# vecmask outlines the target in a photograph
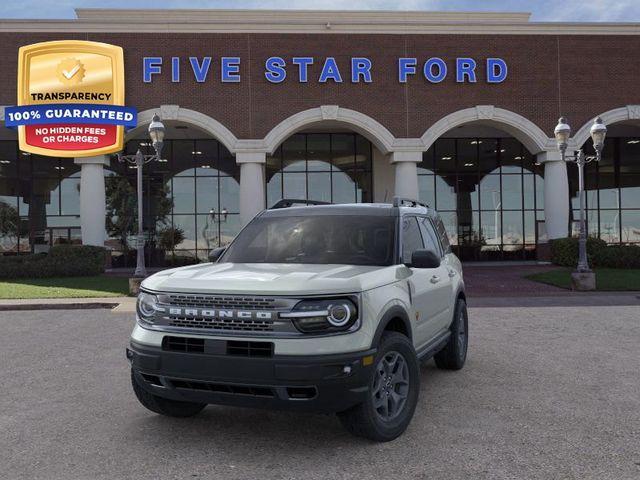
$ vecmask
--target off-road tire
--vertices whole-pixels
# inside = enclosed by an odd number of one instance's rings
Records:
[[[419,362],[414,348],[410,340],[405,336],[396,332],[385,332],[382,336],[374,362],[369,387],[369,393],[366,401],[346,411],[337,414],[343,426],[352,434],[379,442],[385,442],[393,440],[404,432],[412,419],[417,403],[420,387],[420,373]],[[408,391],[403,407],[399,409],[397,417],[384,421],[374,406],[375,397],[374,392],[374,384],[380,372],[378,367],[382,359],[395,354],[402,358],[406,365],[408,376]]]
[[[185,402],[166,399],[152,394],[143,389],[139,384],[132,369],[131,372],[131,380],[133,389],[136,396],[140,403],[149,410],[155,413],[172,417],[190,417],[196,415],[206,407],[206,404],[201,403]]]
[[[452,370],[460,370],[464,365],[466,360],[468,345],[468,317],[466,303],[463,299],[457,299],[453,320],[450,329],[451,335],[445,347],[434,356],[436,366],[441,369]]]

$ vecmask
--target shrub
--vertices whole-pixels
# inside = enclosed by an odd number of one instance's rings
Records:
[[[71,245],[58,245],[51,248],[48,254],[36,254],[5,257],[0,257],[0,278],[35,278],[81,276],[91,276],[100,274],[104,272],[106,249],[102,247]]]
[[[607,245],[605,241],[594,237],[588,237],[587,242],[587,255],[590,267],[623,268],[640,268],[640,246],[630,245]],[[578,238],[565,238],[551,241],[551,261],[555,264],[562,266],[575,267],[578,261]]]

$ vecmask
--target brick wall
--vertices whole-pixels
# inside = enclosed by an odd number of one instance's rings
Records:
[[[283,119],[302,110],[325,104],[335,104],[365,113],[383,124],[397,137],[418,137],[433,123],[448,113],[479,104],[490,104],[516,112],[534,122],[550,135],[560,114],[567,115],[576,130],[596,114],[629,104],[640,104],[640,36],[468,35],[216,34],[124,34],[4,33],[0,36],[0,57],[3,61],[0,77],[0,105],[16,104],[17,53],[20,46],[45,40],[76,39],[102,41],[122,46],[125,52],[127,104],[142,110],[164,104],[175,104],[203,112],[224,124],[239,138],[260,138]],[[487,57],[502,57],[509,63],[509,77],[501,84],[485,84],[483,68],[479,69],[477,84],[457,84],[451,67],[456,56],[468,56],[476,59],[481,67]],[[397,58],[404,56],[424,60],[433,56],[443,57],[450,67],[448,78],[440,84],[429,84],[419,73],[402,85],[397,78]],[[308,84],[298,84],[297,70],[289,67],[285,83],[271,84],[264,78],[264,60],[273,54],[289,59],[293,56],[314,56],[316,62],[311,68]],[[349,82],[349,58],[362,55],[373,60],[373,84]],[[238,56],[242,58],[240,83],[220,83],[220,56]],[[325,56],[336,57],[345,81],[341,84],[316,82]],[[164,72],[149,85],[142,82],[142,56],[164,56]],[[212,65],[206,83],[196,83],[188,63],[188,56],[213,56]],[[183,57],[181,83],[172,83],[169,74],[171,56]]]

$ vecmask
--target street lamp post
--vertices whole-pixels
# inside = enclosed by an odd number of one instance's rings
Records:
[[[566,119],[562,117],[555,128],[554,132],[558,147],[561,153],[563,161],[571,161],[577,164],[578,170],[580,214],[579,227],[579,256],[576,274],[588,274],[592,275],[588,262],[586,245],[587,241],[587,237],[585,211],[586,207],[584,184],[584,169],[585,165],[593,161],[599,162],[600,161],[607,129],[600,117],[596,118],[590,130],[593,145],[596,155],[585,155],[582,149],[569,156],[566,152],[571,132],[571,128],[568,124]]]
[[[137,193],[138,215],[138,230],[136,240],[137,257],[136,268],[134,275],[136,277],[145,277],[146,273],[144,253],[144,247],[145,243],[143,231],[143,190],[142,173],[143,165],[151,161],[161,159],[161,154],[165,132],[165,128],[158,115],[155,113],[149,126],[148,131],[155,153],[151,155],[144,155],[139,148],[135,155],[123,155],[118,153],[117,157],[120,162],[126,162],[136,166],[137,174]]]

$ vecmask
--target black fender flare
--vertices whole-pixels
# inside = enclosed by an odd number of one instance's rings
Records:
[[[455,301],[454,308],[450,324],[449,325],[449,329],[452,326],[455,319],[456,314],[456,310],[457,304],[459,300],[463,300],[466,305],[466,295],[464,289],[465,288],[460,287],[457,291],[455,297]]]
[[[412,329],[409,315],[403,307],[398,305],[394,305],[388,309],[382,317],[376,329],[372,343],[370,348],[376,348],[379,344],[381,338],[387,326],[393,319],[398,318],[402,321],[408,334],[409,339],[412,340]]]

